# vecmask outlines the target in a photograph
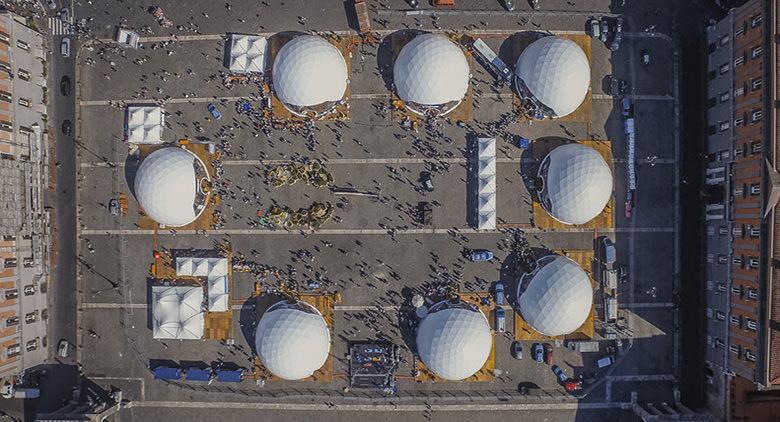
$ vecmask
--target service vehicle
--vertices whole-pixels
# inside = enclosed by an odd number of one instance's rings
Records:
[[[520,342],[515,340],[511,344],[511,354],[514,359],[516,359],[521,360],[523,357],[523,353],[522,346]]]
[[[207,109],[215,120],[220,120],[222,117],[221,113],[213,103],[210,103],[207,105]]]
[[[532,346],[532,356],[535,361],[542,363],[545,361],[544,356],[545,354],[543,345],[539,343],[534,343]]]
[[[57,353],[59,357],[63,358],[67,358],[69,355],[70,349],[70,345],[66,339],[62,339],[58,344]]]
[[[71,47],[71,42],[70,38],[66,37],[64,37],[61,41],[61,56],[66,58],[70,57]]]
[[[505,296],[504,287],[503,283],[498,282],[500,283],[496,283],[495,288],[495,301],[497,306],[501,306],[504,304],[505,300]]]
[[[431,173],[427,171],[420,172],[420,176],[419,180],[423,187],[426,191],[430,192],[434,191],[434,187],[432,181]]]
[[[604,17],[603,19],[602,17],[600,24],[601,24],[601,28],[600,40],[605,43],[608,41],[609,37],[610,28],[609,26],[609,22],[608,18]]]
[[[478,38],[473,41],[472,46],[478,57],[485,62],[489,70],[505,81],[512,81],[513,72],[500,58],[481,38]]]
[[[600,38],[600,24],[598,19],[596,18],[592,18],[588,20],[587,28],[589,32],[589,36],[590,35],[594,38]]]
[[[495,331],[499,333],[505,332],[505,323],[506,319],[505,310],[502,308],[497,308],[495,311]]]
[[[488,250],[482,249],[476,249],[471,251],[468,255],[468,259],[474,262],[490,261],[494,256],[492,252]]]

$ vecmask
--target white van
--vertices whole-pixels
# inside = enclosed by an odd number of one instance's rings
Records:
[[[62,57],[70,57],[71,45],[71,41],[68,37],[64,37],[61,42],[61,53]]]

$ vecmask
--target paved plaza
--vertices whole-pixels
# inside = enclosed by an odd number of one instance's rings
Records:
[[[642,6],[630,11],[621,48],[613,53],[599,40],[592,40],[591,65],[592,111],[589,121],[545,120],[528,124],[513,117],[513,90],[494,86],[492,75],[472,59],[473,119],[461,122],[443,118],[417,132],[404,129],[389,111],[391,91],[387,87],[388,47],[382,43],[358,45],[350,60],[351,119],[343,124],[316,122],[312,142],[299,133],[279,128],[266,137],[237,105],[245,100],[257,106],[256,84],[225,87],[221,80],[225,32],[272,34],[281,31],[333,31],[343,37],[351,36],[348,1],[266,1],[204,2],[196,7],[165,0],[158,3],[180,29],[174,38],[147,13],[145,4],[127,1],[100,6],[76,2],[75,18],[90,18],[93,38],[78,45],[76,105],[78,278],[77,359],[85,375],[101,386],[121,388],[131,405],[126,420],[165,420],[164,415],[205,419],[233,406],[235,421],[271,413],[275,420],[295,420],[317,414],[322,420],[352,420],[361,414],[347,406],[380,405],[372,416],[379,420],[426,417],[430,420],[471,420],[472,415],[494,421],[523,411],[523,420],[633,421],[630,407],[634,391],[640,402],[673,403],[679,363],[675,290],[679,275],[677,227],[678,121],[675,43],[666,35],[665,18]],[[495,336],[495,365],[504,372],[491,383],[417,383],[412,380],[413,358],[398,324],[399,308],[411,292],[441,281],[456,279],[462,291],[487,291],[494,282],[513,283],[507,261],[514,232],[518,229],[533,247],[556,251],[592,249],[595,236],[607,235],[617,243],[618,261],[628,267],[628,282],[620,287],[619,298],[633,332],[625,338],[628,352],[594,390],[579,401],[563,391],[549,367],[532,361],[529,341],[523,361],[510,357],[510,336]],[[251,299],[258,281],[252,274],[236,273],[233,278],[234,348],[215,340],[182,341],[153,339],[150,323],[153,250],[210,249],[223,242],[256,263],[277,269],[282,279],[302,284],[320,277],[327,292],[341,292],[342,301],[335,306],[332,353],[336,377],[333,382],[271,381],[260,387],[252,379],[231,387],[155,381],[149,368],[153,361],[231,362],[248,369],[252,367],[255,323]],[[183,138],[229,145],[221,159],[227,188],[218,205],[224,221],[219,228],[206,231],[160,229],[157,233],[139,227],[132,182],[138,163],[123,140],[124,104],[163,102],[166,114],[163,138],[171,143]],[[614,183],[614,227],[546,229],[535,227],[526,171],[536,163],[532,151],[516,147],[519,136],[532,140],[602,140],[611,148]],[[402,0],[368,1],[379,38],[407,28],[438,32],[446,30],[479,35],[509,64],[517,59],[505,44],[511,35],[527,30],[582,35],[589,15],[629,12],[605,1],[543,1],[543,8],[557,12],[531,12],[523,1],[515,13],[504,13],[497,2],[460,1],[452,13],[407,15]],[[402,347],[398,400],[377,397],[348,398],[344,394],[348,341],[387,338]],[[497,138],[497,230],[476,231],[468,224],[475,138],[482,136]],[[273,188],[265,172],[278,164],[301,159],[321,160],[339,187],[378,192],[378,198],[340,195],[303,184]],[[624,218],[623,205],[627,190],[627,149],[619,98],[604,93],[605,78],[611,74],[628,81],[636,115],[637,207],[631,219]],[[334,217],[316,231],[274,229],[257,223],[257,213],[272,206],[307,207],[317,201],[335,205]],[[554,362],[571,375],[593,372],[598,353],[578,353],[556,346]],[[143,48],[118,50],[108,44],[113,25],[121,22],[131,28],[150,28],[141,38]],[[128,196],[128,216],[111,216],[107,203],[121,193]],[[414,215],[419,200],[433,204],[432,225],[417,224]],[[464,257],[467,249],[491,249],[497,258],[489,262],[470,262]],[[426,193],[418,181],[420,171],[432,171],[435,190]],[[542,393],[526,397],[518,394],[518,383],[535,383]],[[653,58],[650,68],[639,65],[639,51],[648,50]],[[223,119],[208,119],[207,103],[218,105]],[[278,280],[258,280],[268,289]],[[402,414],[382,406],[401,406]]]

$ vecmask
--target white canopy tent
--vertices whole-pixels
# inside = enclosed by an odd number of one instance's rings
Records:
[[[152,286],[153,314],[153,339],[201,339],[204,333],[203,290],[201,286]]]
[[[207,258],[185,257],[176,257],[176,272],[177,276],[190,276],[213,277],[226,276],[227,274],[228,267],[226,258]]]
[[[496,228],[496,169],[495,138],[478,138],[478,183],[479,187],[478,196],[478,230],[490,230]]]
[[[267,44],[267,38],[258,35],[230,34],[229,36],[230,41],[229,48],[229,61],[228,66],[230,71],[236,73],[264,73],[265,55]]]
[[[208,277],[208,307],[210,312],[221,312],[229,310],[229,300],[227,276]]]
[[[163,108],[156,106],[130,106],[127,108],[126,125],[126,138],[129,143],[134,144],[162,144],[162,132],[164,124],[164,119]]]

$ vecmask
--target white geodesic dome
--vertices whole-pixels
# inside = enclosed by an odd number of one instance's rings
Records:
[[[442,302],[433,306],[425,318],[421,321],[417,331],[416,342],[418,354],[425,366],[441,378],[449,380],[460,380],[470,377],[480,370],[485,363],[492,349],[492,334],[487,319],[481,311],[464,304],[453,304]]]
[[[257,327],[255,339],[256,351],[264,366],[277,377],[288,380],[297,380],[309,377],[326,362],[330,349],[330,332],[322,315],[313,306],[300,302],[292,303],[280,302],[270,307],[263,315]]]
[[[171,227],[177,227],[187,225],[196,219],[199,213],[198,207],[203,204],[196,204],[197,192],[197,176],[196,167],[202,168],[202,172],[207,175],[206,170],[198,158],[192,153],[183,148],[171,147],[166,147],[153,152],[144,159],[138,169],[135,179],[135,195],[144,212],[159,224]]]
[[[402,48],[394,64],[393,75],[397,93],[403,101],[427,105],[438,105],[463,99],[467,91],[470,73],[469,64],[462,50],[458,46],[443,35],[426,33],[417,36]]]
[[[612,174],[609,166],[600,154],[592,148],[578,143],[572,143],[557,147],[546,156],[539,169],[539,176],[543,181],[543,187],[539,194],[541,204],[554,219],[566,224],[583,224],[591,220],[600,214],[611,198],[613,183]]]
[[[272,75],[274,90],[280,101],[286,104],[301,107],[308,107],[341,100],[346,90],[348,78],[347,65],[343,56],[337,48],[321,37],[312,35],[300,35],[285,43],[275,56]]]
[[[588,275],[579,265],[567,257],[556,255],[546,257],[539,260],[537,268],[533,274],[529,275],[530,279],[526,284],[525,277],[518,297],[519,310],[524,320],[536,331],[547,336],[558,336],[568,334],[579,328],[586,320],[592,308],[593,300],[593,289]]]
[[[526,47],[516,62],[515,71],[516,76],[521,79],[532,95],[543,104],[553,110],[557,117],[565,116],[576,110],[584,100],[589,89],[591,80],[590,67],[587,57],[581,48],[571,40],[555,36],[546,36],[535,41]]]

